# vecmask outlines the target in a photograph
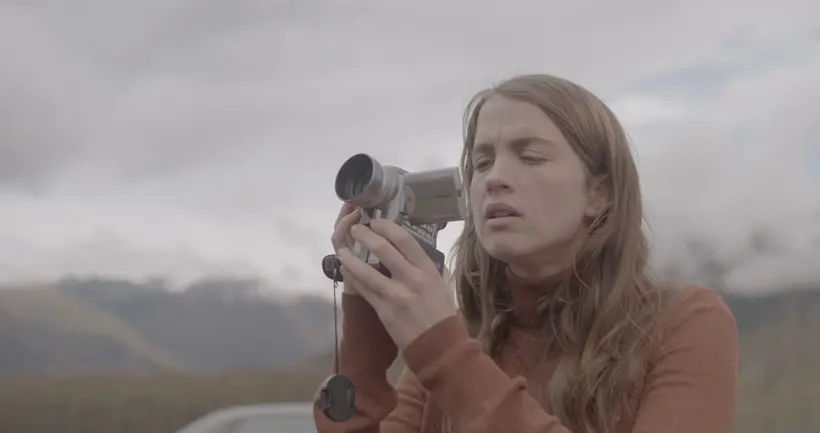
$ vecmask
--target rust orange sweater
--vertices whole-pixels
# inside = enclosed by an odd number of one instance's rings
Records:
[[[399,353],[371,306],[359,296],[342,295],[343,337],[340,349],[340,370],[355,383],[358,413],[353,419],[339,423],[328,420],[318,408],[313,415],[320,433],[437,433],[441,431],[442,412],[450,416],[458,433],[573,433],[546,409],[540,396],[551,375],[551,368],[531,368],[541,353],[544,340],[535,324],[535,312],[517,308],[514,312],[515,326],[496,360],[483,353],[479,342],[471,338],[457,315],[443,320],[412,343],[403,354],[407,366],[395,388],[388,382],[386,372]],[[636,393],[632,416],[625,415],[612,433],[732,433],[733,426],[738,350],[738,336],[733,316],[715,290],[688,286],[680,291],[658,326],[659,343],[652,347],[648,373]],[[510,288],[517,305],[527,305],[526,298],[537,295],[520,280]]]

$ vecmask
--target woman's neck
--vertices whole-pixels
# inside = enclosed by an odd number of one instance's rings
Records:
[[[536,265],[518,264],[508,264],[508,276],[512,275],[514,279],[524,281],[530,280],[536,282],[544,280],[549,280],[552,276],[560,274],[570,266],[564,263],[550,263],[548,264],[540,263]]]
[[[517,269],[507,266],[506,271],[507,284],[513,306],[513,318],[519,326],[530,328],[540,327],[541,321],[541,316],[538,311],[538,306],[541,300],[549,296],[559,285],[570,277],[572,270],[570,266],[555,269],[552,273],[540,272],[538,276],[528,275],[521,275]]]
[[[584,231],[579,231],[569,240],[557,243],[518,257],[513,260],[507,261],[507,266],[512,273],[522,279],[536,281],[547,280],[556,275],[564,275],[573,265],[574,260],[586,237]]]

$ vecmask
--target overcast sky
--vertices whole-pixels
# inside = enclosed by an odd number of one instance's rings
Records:
[[[383,162],[414,170],[455,165],[461,150],[461,111],[475,91],[516,73],[543,72],[560,75],[586,86],[610,104],[628,128],[640,166],[658,266],[695,279],[699,261],[710,255],[729,266],[727,285],[748,292],[820,279],[820,2],[812,0],[577,1],[573,2],[515,1],[274,0],[4,1],[0,10],[0,281],[26,281],[53,278],[69,273],[140,277],[162,273],[183,281],[205,275],[259,275],[281,289],[329,293],[330,287],[319,268],[339,206],[332,183],[339,165],[352,153],[369,152]],[[461,225],[453,224],[443,236],[442,248],[448,250]]]

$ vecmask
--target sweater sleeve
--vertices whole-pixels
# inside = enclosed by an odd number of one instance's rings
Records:
[[[397,397],[398,401],[396,407],[380,425],[382,433],[419,433],[421,430],[422,415],[426,404],[427,393],[419,383],[416,377],[409,369],[405,367],[400,377],[396,387]]]
[[[425,395],[412,373],[405,369],[395,390],[388,380],[387,371],[397,358],[398,349],[384,327],[374,309],[361,297],[347,294],[342,294],[342,339],[339,350],[339,372],[349,378],[354,384],[357,411],[353,418],[343,422],[336,422],[327,418],[319,407],[318,392],[314,407],[314,422],[319,433],[377,433],[381,432],[398,433],[418,433]]]
[[[684,290],[675,308],[671,311],[659,333],[660,340],[654,358],[654,364],[648,374],[634,429],[634,433],[653,433],[662,431],[686,433],[732,433],[734,419],[739,351],[738,334],[734,317],[717,292],[705,288],[689,287]]]
[[[737,371],[737,334],[733,316],[715,291],[690,287],[663,319],[664,338],[652,363],[642,395],[633,433],[731,433],[734,408],[734,390]],[[573,433],[556,417],[544,411],[538,402],[529,395],[525,378],[520,377],[510,378],[482,351],[478,342],[470,337],[459,319],[453,316],[436,325],[411,344],[403,353],[407,364],[430,395],[452,419],[458,431],[464,433],[488,433],[502,431],[512,433]]]

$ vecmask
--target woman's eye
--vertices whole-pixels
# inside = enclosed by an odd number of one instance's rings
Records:
[[[481,161],[476,161],[474,164],[474,168],[478,170],[482,170],[487,168],[490,164],[490,160],[479,160]]]
[[[528,163],[541,163],[547,160],[543,156],[535,155],[524,155],[520,158],[524,161]]]

